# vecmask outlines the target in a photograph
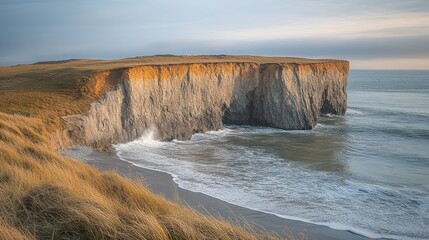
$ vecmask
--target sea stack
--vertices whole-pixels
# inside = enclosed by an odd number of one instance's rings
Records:
[[[349,65],[347,61],[332,60],[318,61],[312,62],[263,63],[241,62],[231,62],[145,65],[107,71],[96,74],[85,89],[92,94],[98,94],[103,87],[110,86],[111,90],[102,95],[97,102],[93,103],[87,113],[63,117],[67,126],[67,134],[74,144],[103,148],[112,144],[130,141],[139,137],[148,129],[156,129],[156,138],[160,140],[188,140],[195,133],[222,129],[224,124],[240,124],[266,126],[290,130],[302,130],[314,128],[321,114],[345,115],[347,105],[347,84]]]

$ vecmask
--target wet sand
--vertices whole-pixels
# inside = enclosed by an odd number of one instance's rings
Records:
[[[100,152],[94,151],[88,148],[75,148],[63,151],[63,155],[69,156],[86,162],[91,165],[95,166],[103,171],[115,171],[126,177],[141,180],[154,192],[163,196],[171,200],[178,201],[195,209],[204,214],[208,214],[214,216],[230,221],[251,224],[257,231],[263,230],[277,234],[281,236],[285,236],[292,233],[295,238],[302,236],[312,239],[343,239],[360,240],[369,238],[347,231],[339,230],[335,230],[328,227],[295,220],[284,219],[274,215],[238,206],[198,192],[193,192],[179,187],[173,180],[170,174],[134,166],[133,164],[120,160],[114,152]]]

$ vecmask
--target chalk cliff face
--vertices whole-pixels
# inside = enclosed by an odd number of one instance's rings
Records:
[[[67,124],[68,135],[75,144],[89,145],[95,147],[104,147],[116,143],[129,141],[139,137],[146,129],[156,129],[158,140],[185,140],[191,138],[193,133],[222,129],[223,123],[261,125],[284,129],[310,129],[315,126],[320,114],[344,114],[347,106],[347,96],[346,89],[349,67],[347,61],[333,61],[329,62],[303,64],[281,63],[216,63],[139,66],[123,70],[115,90],[108,92],[96,102],[92,104],[91,108],[86,114],[63,117]]]

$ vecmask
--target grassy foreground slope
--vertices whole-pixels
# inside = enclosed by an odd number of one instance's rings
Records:
[[[126,179],[113,172],[104,173],[83,163],[59,155],[52,134],[63,127],[61,116],[85,112],[93,102],[106,91],[113,88],[113,83],[105,82],[100,86],[94,74],[100,72],[117,77],[125,67],[146,64],[163,64],[205,62],[313,62],[318,60],[308,60],[288,58],[275,58],[220,56],[177,57],[173,56],[157,56],[107,61],[95,60],[73,60],[4,67],[0,67],[0,239],[269,239],[274,237],[263,236],[214,218],[202,215],[152,193],[139,182]]]
[[[247,239],[270,238],[266,236],[260,236],[211,217],[204,216],[152,193],[140,183],[127,180],[113,172],[103,173],[83,163],[60,156],[49,144],[48,137],[44,123],[38,119],[0,113],[0,239]]]

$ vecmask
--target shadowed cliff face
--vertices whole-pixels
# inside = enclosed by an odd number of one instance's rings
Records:
[[[86,114],[63,117],[68,127],[68,134],[75,144],[89,145],[98,148],[108,146],[115,143],[130,141],[138,137],[147,129],[156,129],[159,140],[189,140],[194,133],[222,129],[223,123],[261,125],[285,129],[310,129],[315,126],[320,114],[344,114],[346,110],[347,96],[346,89],[349,66],[347,61],[333,61],[335,62],[300,64],[289,64],[225,63],[187,64],[142,66],[121,70],[122,75],[115,90],[107,93],[93,105]]]

